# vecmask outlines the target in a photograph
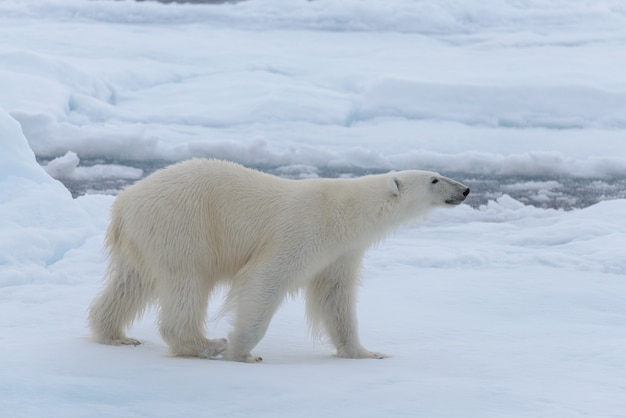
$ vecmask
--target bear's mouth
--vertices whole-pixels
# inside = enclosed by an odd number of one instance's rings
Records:
[[[460,204],[465,200],[465,196],[461,196],[463,197],[452,199],[448,199],[443,202],[448,205],[455,206]]]
[[[469,194],[470,193],[470,189],[469,188],[465,188],[463,192],[458,194],[452,198],[445,200],[444,203],[451,206],[455,206],[458,205],[464,201]]]

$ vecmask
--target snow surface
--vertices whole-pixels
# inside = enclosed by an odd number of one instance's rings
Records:
[[[166,5],[154,2],[58,0],[2,0],[0,8],[0,416],[5,417],[277,417],[626,417],[626,200],[611,200],[568,212],[525,205],[505,194],[477,208],[466,206],[435,212],[427,221],[398,232],[366,255],[359,309],[363,345],[392,356],[383,360],[334,359],[330,345],[309,339],[300,298],[285,303],[256,351],[265,361],[257,365],[168,357],[150,311],[129,333],[146,343],[137,347],[107,347],[90,342],[85,324],[86,309],[99,288],[106,261],[101,245],[113,196],[90,194],[75,199],[58,180],[80,182],[96,179],[139,179],[154,161],[174,161],[195,156],[222,157],[290,176],[316,176],[331,171],[352,175],[365,171],[416,167],[484,176],[522,176],[504,191],[534,190],[538,202],[560,192],[572,178],[592,179],[599,189],[613,187],[607,181],[626,178],[626,4],[618,0],[384,1],[380,0],[308,1],[255,0],[221,5]],[[209,319],[208,333],[225,337],[229,321]],[[220,310],[218,294],[210,311]]]

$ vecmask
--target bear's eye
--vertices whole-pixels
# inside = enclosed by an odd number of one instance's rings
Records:
[[[437,178],[433,178],[431,181],[431,184],[435,184],[438,183],[439,180]]]

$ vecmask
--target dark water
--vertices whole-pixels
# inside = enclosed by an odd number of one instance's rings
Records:
[[[477,207],[506,194],[525,204],[543,208],[549,208],[569,210],[577,208],[583,208],[604,200],[626,198],[626,178],[589,178],[553,177],[476,175],[460,172],[446,172],[445,175],[466,184],[472,190],[466,202],[473,207]],[[89,193],[98,193],[115,194],[134,181],[123,179],[108,179],[87,182],[63,181],[74,197]],[[111,163],[134,167],[142,169],[145,176],[171,163],[163,161],[123,161],[81,160],[81,165],[87,166],[95,164]],[[358,168],[352,168],[342,171],[319,168],[314,172],[315,176],[332,178],[380,173],[381,171]],[[259,170],[284,177],[295,178],[305,177],[311,174],[310,167],[294,168],[288,171],[273,166],[256,166]]]
[[[626,198],[626,179],[622,178],[618,179],[571,178],[569,177],[557,178],[506,176],[497,177],[464,175],[460,172],[458,177],[473,190],[466,202],[475,208],[479,206],[506,194],[525,204],[543,208],[563,209],[568,210],[587,207],[604,200],[621,199]]]

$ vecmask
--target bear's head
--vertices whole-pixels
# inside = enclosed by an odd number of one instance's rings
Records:
[[[450,207],[455,206],[463,202],[470,192],[469,188],[461,183],[434,172],[417,170],[408,170],[404,171],[389,173],[388,187],[400,210],[410,217],[416,217],[425,216],[432,208],[439,207]]]

